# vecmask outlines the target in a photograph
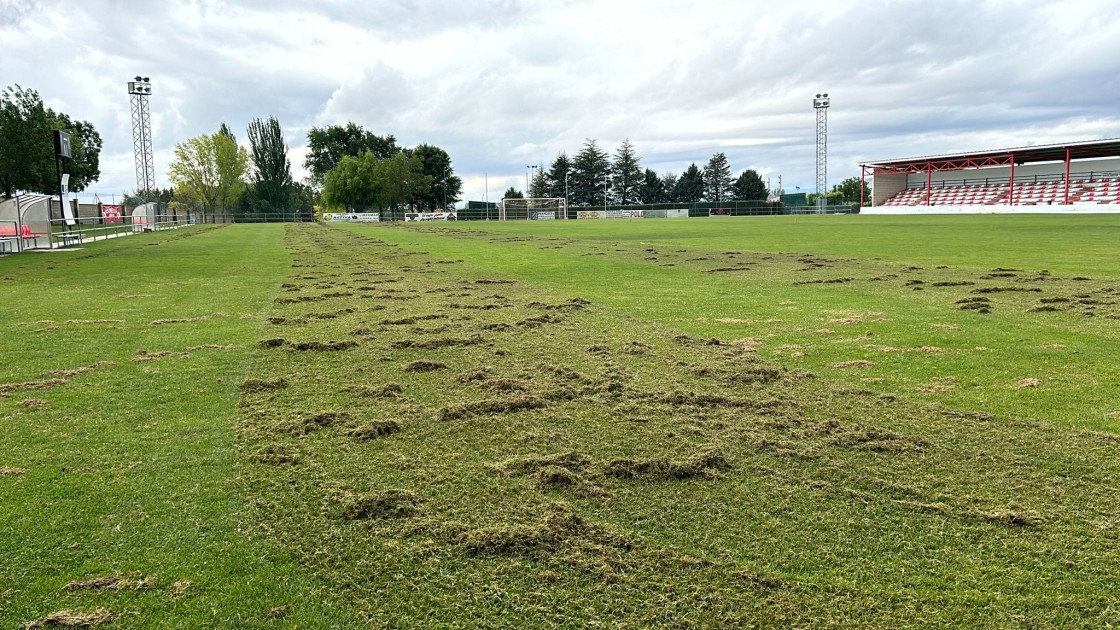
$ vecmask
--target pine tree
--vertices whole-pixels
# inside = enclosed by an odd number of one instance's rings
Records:
[[[669,200],[666,194],[666,188],[664,180],[657,175],[652,169],[645,169],[642,183],[639,187],[638,194],[639,203],[648,204],[665,203]]]
[[[723,152],[718,152],[711,157],[703,172],[703,196],[707,201],[719,203],[728,198],[732,182],[731,171],[726,156]]]
[[[595,140],[588,139],[581,150],[572,160],[569,191],[571,204],[581,206],[603,205],[607,202],[604,197],[605,187],[609,182],[610,164],[607,154],[599,148]]]
[[[675,188],[675,200],[683,202],[698,202],[702,200],[704,196],[704,180],[703,173],[693,162],[682,174],[676,183]]]
[[[766,186],[760,175],[754,169],[747,169],[738,177],[732,185],[732,190],[733,198],[737,200],[765,200],[768,196],[768,191]]]
[[[636,154],[632,144],[626,138],[616,152],[614,161],[611,167],[612,193],[614,202],[623,205],[637,203],[639,196],[638,190],[643,181],[643,173],[640,167],[640,159]]]
[[[565,153],[560,153],[552,163],[550,168],[546,174],[547,186],[547,197],[563,198],[568,196],[567,184],[571,182],[566,182],[570,176],[571,170],[571,162]]]

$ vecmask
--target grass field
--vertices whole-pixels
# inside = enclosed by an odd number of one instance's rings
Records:
[[[850,217],[326,227],[316,225],[199,227],[101,242],[76,251],[0,257],[0,349],[7,365],[0,381],[0,558],[0,624],[10,626],[64,619],[140,627],[818,626],[1101,627],[1120,623],[1115,589],[1120,556],[1117,333],[1120,219],[1113,217]]]

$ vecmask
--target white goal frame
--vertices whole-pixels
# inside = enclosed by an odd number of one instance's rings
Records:
[[[550,219],[561,220],[567,218],[567,200],[563,198],[510,198],[501,200],[498,204],[498,220],[546,220]]]

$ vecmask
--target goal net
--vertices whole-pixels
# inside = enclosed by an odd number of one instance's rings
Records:
[[[567,218],[567,209],[566,198],[527,198],[521,199],[511,198],[500,201],[498,205],[499,220],[557,220]]]

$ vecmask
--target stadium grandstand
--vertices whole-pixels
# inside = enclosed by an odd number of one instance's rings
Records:
[[[949,212],[1120,212],[1120,139],[1111,139],[867,162],[860,165],[863,189],[870,176],[873,194],[863,213]]]

